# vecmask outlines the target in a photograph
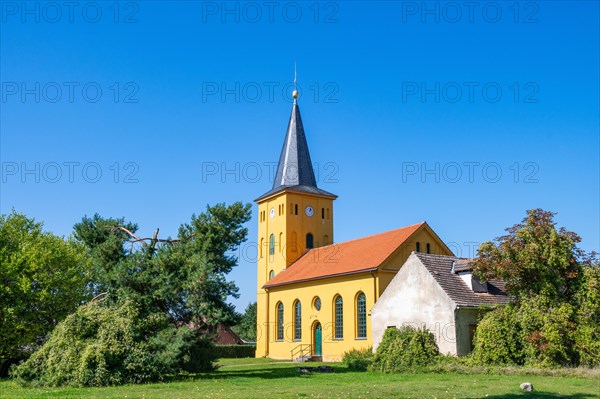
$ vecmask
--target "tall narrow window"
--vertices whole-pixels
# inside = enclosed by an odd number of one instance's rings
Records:
[[[279,238],[279,252],[283,251],[282,250],[283,237],[283,233],[280,233]]]
[[[275,274],[274,270],[271,270],[269,274],[269,280],[273,279],[275,275]]]
[[[426,253],[429,254],[431,253],[430,244],[431,243],[427,243],[426,246]]]
[[[327,208],[327,218],[329,221],[330,217],[330,210],[331,209]]]
[[[298,215],[298,204],[295,204],[294,207],[294,214],[297,215]]]
[[[366,298],[365,294],[361,292],[357,297],[356,310],[357,308],[357,338],[367,338],[367,334],[366,305]]]
[[[420,242],[416,242],[416,252],[420,252]]]
[[[314,238],[312,234],[310,233],[309,232],[306,236],[306,247],[307,249],[311,249],[314,248]]]
[[[291,239],[289,244],[291,247],[291,251],[293,252],[297,252],[298,243],[297,240],[297,234],[294,230],[291,234]]]
[[[269,238],[269,255],[274,255],[275,251],[275,238],[274,234],[271,234]]]
[[[302,328],[301,303],[298,299],[295,303],[294,308],[294,340],[301,340],[302,336]]]
[[[334,306],[334,339],[343,339],[343,301],[342,297],[338,295],[335,299]]]
[[[279,341],[283,341],[284,331],[284,310],[283,305],[280,301],[277,305],[277,338],[275,338]]]
[[[264,238],[261,238],[260,243],[259,254],[260,252],[260,258],[263,258],[263,252],[264,242]]]
[[[323,219],[325,219],[325,208],[322,208],[321,217]]]

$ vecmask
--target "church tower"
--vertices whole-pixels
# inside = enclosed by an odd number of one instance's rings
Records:
[[[333,243],[333,202],[338,196],[318,188],[297,101],[298,93],[294,90],[294,100],[285,138],[280,156],[272,189],[255,200],[258,205],[258,260],[257,264],[258,282],[257,309],[257,346],[256,357],[269,356],[269,336],[272,336],[273,322],[268,320],[268,311],[269,307],[267,291],[262,287],[276,275],[288,267],[309,249]]]

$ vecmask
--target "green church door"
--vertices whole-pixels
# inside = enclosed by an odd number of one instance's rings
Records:
[[[315,355],[322,355],[322,328],[320,324],[321,323],[317,323],[315,327],[314,337],[315,345]]]

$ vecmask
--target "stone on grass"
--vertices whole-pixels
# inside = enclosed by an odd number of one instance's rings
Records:
[[[520,389],[526,391],[530,392],[533,391],[533,386],[532,384],[528,382],[525,382],[520,385]]]

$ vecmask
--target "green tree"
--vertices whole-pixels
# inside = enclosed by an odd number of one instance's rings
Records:
[[[120,219],[104,219],[96,214],[93,218],[85,218],[75,226],[76,235],[94,257],[94,288],[98,305],[87,305],[79,311],[74,320],[82,319],[82,326],[87,332],[78,335],[59,331],[69,331],[70,327],[62,326],[53,339],[36,354],[13,372],[22,382],[45,385],[99,385],[155,381],[183,371],[204,371],[212,366],[212,355],[207,351],[214,325],[221,323],[231,324],[237,316],[228,298],[238,296],[236,284],[227,280],[227,275],[238,262],[233,254],[246,238],[248,230],[243,226],[250,218],[250,205],[237,202],[231,205],[217,204],[198,216],[193,215],[190,223],[181,226],[177,238],[159,239],[158,230],[149,238],[136,235],[136,225]],[[106,333],[115,329],[105,324],[112,323],[113,316],[120,319],[124,330],[115,338],[114,347],[135,348],[137,353],[114,352]],[[56,361],[63,357],[68,364],[58,367]],[[68,352],[75,347],[83,349],[74,353]],[[93,370],[101,366],[101,375]],[[117,341],[126,335],[128,340]],[[86,317],[97,313],[98,317]],[[86,376],[81,376],[84,369]]]
[[[72,312],[89,297],[86,287],[90,260],[85,247],[72,240],[67,240],[42,230],[42,224],[20,213],[13,212],[9,214],[0,216],[0,373],[6,375],[8,365],[20,359],[26,358],[35,348],[41,344],[48,333],[65,317]]]
[[[553,213],[537,209],[528,211],[523,221],[506,230],[508,234],[481,245],[478,251],[478,256],[472,263],[475,273],[483,279],[497,279],[505,281],[507,290],[516,300],[512,305],[485,314],[476,332],[474,358],[484,363],[495,364],[531,364],[543,366],[571,366],[580,364],[593,365],[600,363],[600,347],[597,343],[600,336],[600,301],[597,259],[595,253],[587,254],[576,245],[582,240],[577,234],[556,226]]]
[[[257,315],[257,302],[249,303],[244,312],[240,317],[240,322],[232,328],[237,335],[241,338],[246,341],[256,341]]]
[[[558,229],[553,219],[555,214],[541,209],[527,210],[527,215],[522,222],[506,229],[508,234],[498,238],[493,242],[485,242],[478,248],[478,255],[473,264],[475,272],[484,278],[495,278],[505,281],[508,292],[518,300],[538,295],[542,295],[554,301],[571,301],[580,287],[583,266],[589,263],[583,251],[576,246],[582,240],[577,234],[562,228]]]

